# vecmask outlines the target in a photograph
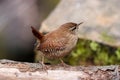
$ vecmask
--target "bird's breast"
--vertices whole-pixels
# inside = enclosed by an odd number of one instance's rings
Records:
[[[70,49],[73,49],[75,47],[78,40],[78,37],[74,35],[67,35],[69,36],[68,39],[68,44],[65,46],[67,47],[66,50],[67,52],[67,50],[70,51],[72,50]]]

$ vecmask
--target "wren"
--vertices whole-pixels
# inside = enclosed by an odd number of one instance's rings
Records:
[[[67,22],[69,23],[66,23],[62,25],[57,29],[44,35],[40,32],[35,29],[35,28],[31,26],[33,35],[38,39],[40,44],[38,45],[37,50],[41,51],[42,53],[42,64],[44,64],[44,57],[48,58],[53,59],[57,58],[61,60],[60,61],[64,64],[63,60],[61,58],[65,56],[70,53],[75,46],[78,40],[77,32],[78,32],[79,25],[80,25],[84,22],[79,23],[79,24],[71,22]]]

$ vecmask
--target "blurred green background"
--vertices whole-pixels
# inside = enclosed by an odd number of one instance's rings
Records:
[[[20,61],[33,62],[35,57],[36,61],[39,60],[39,57],[34,54],[35,41],[35,37],[33,36],[31,31],[30,26],[35,26],[38,30],[41,23],[49,14],[55,7],[58,4],[59,0],[10,0],[1,0],[0,3],[0,59],[10,59]],[[71,54],[63,58],[63,59],[67,64],[74,65],[102,65],[119,64],[120,62],[120,48],[113,47],[100,43],[93,41],[81,39],[80,38],[76,47],[71,53]],[[52,61],[47,60],[47,62],[48,62],[58,63],[57,59],[56,61],[50,60]]]

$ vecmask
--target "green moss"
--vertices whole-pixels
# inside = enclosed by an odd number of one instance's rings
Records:
[[[111,42],[114,43],[115,42],[114,38],[110,35],[107,34],[107,32],[103,32],[102,34],[101,32],[101,39],[107,42]]]
[[[66,57],[68,58],[64,58],[67,60],[65,60],[68,64],[73,65],[105,65],[116,64],[120,64],[120,48],[117,48],[111,47],[107,45],[106,45],[96,42],[88,40],[81,40],[83,39],[79,40],[77,45],[76,47],[69,56]]]

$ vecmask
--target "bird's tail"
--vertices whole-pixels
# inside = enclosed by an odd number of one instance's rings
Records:
[[[42,39],[44,35],[37,30],[32,26],[31,25],[32,32],[35,37],[39,39]]]

